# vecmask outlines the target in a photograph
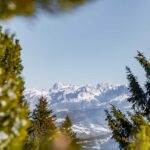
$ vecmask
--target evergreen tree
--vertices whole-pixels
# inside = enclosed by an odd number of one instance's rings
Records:
[[[0,0],[0,19],[6,20],[4,19],[9,19],[15,16],[31,16],[33,17],[35,13],[39,11],[39,10],[43,10],[49,13],[54,14],[59,13],[61,12],[70,10],[85,3],[89,1],[90,0]]]
[[[110,112],[106,110],[106,114],[107,116],[106,120],[108,121],[109,126],[112,131],[113,135],[112,137],[119,143],[120,149],[126,149],[128,144],[133,140],[134,140],[134,135],[139,131],[141,126],[144,125],[146,125],[146,119],[149,120],[150,118],[149,112],[150,108],[150,62],[142,53],[138,52],[137,56],[135,57],[139,62],[144,69],[146,73],[146,82],[144,86],[146,86],[143,88],[141,87],[136,77],[132,74],[131,70],[127,67],[127,78],[129,82],[129,90],[131,94],[128,100],[132,105],[132,109],[134,110],[134,114],[132,114],[128,112],[128,117],[125,116],[121,111],[117,109],[113,106]]]
[[[107,118],[108,124],[110,128],[112,131],[112,138],[114,138],[119,144],[120,149],[125,148],[128,143],[129,145],[129,140],[130,136],[134,129],[132,124],[121,111],[114,106],[112,106],[111,112],[108,112],[106,109]]]
[[[53,132],[56,128],[55,123],[56,117],[53,113],[53,111],[48,109],[48,103],[46,99],[47,98],[41,97],[39,100],[39,104],[36,105],[36,109],[33,112],[31,117],[33,120],[33,124],[35,125],[35,129],[38,137],[39,136],[41,139],[42,135],[46,136],[44,135],[49,135],[50,133],[54,133]]]
[[[28,110],[26,105],[22,103],[23,99],[24,81],[21,74],[23,69],[23,67],[21,63],[21,55],[20,57],[21,48],[18,40],[17,39],[14,43],[14,39],[13,36],[8,34],[9,33],[3,33],[0,29],[0,148],[1,150],[6,149],[10,150],[17,149],[17,150],[21,149],[22,143],[27,134],[26,129],[27,129],[29,124],[28,117]]]
[[[146,96],[144,91],[139,84],[136,78],[132,73],[130,69],[131,68],[126,67],[127,71],[127,78],[129,82],[129,89],[130,93],[132,93],[131,97],[128,98],[128,101],[132,103],[133,110],[134,109],[138,111],[145,111],[146,101]]]
[[[147,118],[150,120],[150,62],[142,53],[138,51],[138,54],[136,58],[137,60],[141,65],[144,69],[145,71],[146,80],[145,87],[146,90],[145,95],[146,99],[145,97],[146,101],[145,110],[144,112]]]
[[[31,116],[32,121],[32,125],[30,129],[29,130],[29,136],[25,144],[25,149],[40,149],[38,150],[46,149],[44,150],[49,149],[50,145],[49,143],[52,141],[52,137],[55,132],[56,128],[55,123],[56,116],[53,113],[53,111],[48,109],[48,105],[47,100],[43,97],[42,96],[39,100],[39,102],[36,106],[36,108],[33,112]]]
[[[148,123],[146,124],[148,125],[143,125],[140,127],[140,131],[139,132],[135,134],[135,140],[128,145],[127,150],[150,150],[150,127]]]
[[[81,142],[77,137],[76,133],[73,132],[72,127],[72,123],[70,118],[69,115],[67,115],[65,120],[60,127],[60,129],[61,133],[67,137],[69,138],[67,139],[71,141],[70,142],[67,149],[65,150],[81,150]]]
[[[60,128],[60,129],[65,130],[71,130],[72,124],[71,120],[69,116],[70,115],[67,115],[65,120],[62,124]]]

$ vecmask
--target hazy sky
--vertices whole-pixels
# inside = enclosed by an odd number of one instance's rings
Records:
[[[139,76],[139,80],[143,80],[142,70],[138,64],[133,58],[136,54],[136,50],[140,50],[146,54],[150,59],[150,0],[98,0],[97,2],[93,2],[70,13],[57,16],[40,15],[36,18],[32,20],[28,19],[28,20],[21,18],[16,18],[5,23],[3,23],[5,28],[9,28],[11,32],[15,32],[21,43],[23,49],[22,54],[23,63],[25,68],[24,71],[24,77],[26,81],[26,87],[48,88],[51,87],[54,82],[61,82],[67,84],[87,84],[89,83],[94,84],[102,82],[125,84],[127,84],[125,66],[127,65],[131,67],[134,73]]]

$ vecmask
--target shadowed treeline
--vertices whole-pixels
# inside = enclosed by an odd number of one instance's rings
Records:
[[[59,13],[70,10],[79,6],[86,3],[87,2],[93,0],[0,0],[0,19],[2,20],[9,19],[15,16],[32,16],[36,13],[40,11],[43,11],[56,14],[57,13]]]

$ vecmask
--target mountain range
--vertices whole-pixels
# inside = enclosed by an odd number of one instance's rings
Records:
[[[66,115],[69,114],[73,123],[72,129],[77,133],[78,137],[80,137],[85,143],[83,147],[84,150],[117,150],[118,146],[111,137],[111,132],[109,128],[105,119],[106,117],[104,109],[110,110],[111,104],[116,106],[120,109],[125,112],[125,111],[129,110],[130,106],[127,100],[130,94],[126,85],[115,85],[106,83],[102,83],[95,85],[86,85],[82,86],[70,85],[65,85],[61,83],[55,83],[49,90],[41,89],[27,89],[24,94],[26,99],[29,103],[30,108],[31,112],[35,107],[40,97],[43,96],[47,99],[49,108],[52,109],[57,116],[57,121],[55,122],[59,125],[63,122]]]

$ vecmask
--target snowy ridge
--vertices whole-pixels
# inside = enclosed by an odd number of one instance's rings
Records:
[[[126,100],[128,98],[129,94],[127,86],[123,85],[118,85],[106,84],[102,83],[94,86],[92,85],[79,86],[73,85],[65,85],[61,83],[55,83],[49,90],[27,89],[24,94],[26,99],[30,104],[30,109],[33,110],[38,102],[38,99],[42,96],[46,97],[48,101],[50,109],[53,109],[57,116],[57,123],[60,124],[64,119],[67,113],[69,114],[73,123],[73,129],[81,139],[87,139],[86,145],[84,146],[86,150],[100,150],[100,149],[104,150],[108,150],[113,147],[117,148],[112,140],[110,140],[111,132],[109,129],[105,120],[105,114],[104,110],[110,108],[110,104],[115,105],[123,111],[129,110],[129,105]],[[107,143],[111,143],[113,145],[108,147]]]

